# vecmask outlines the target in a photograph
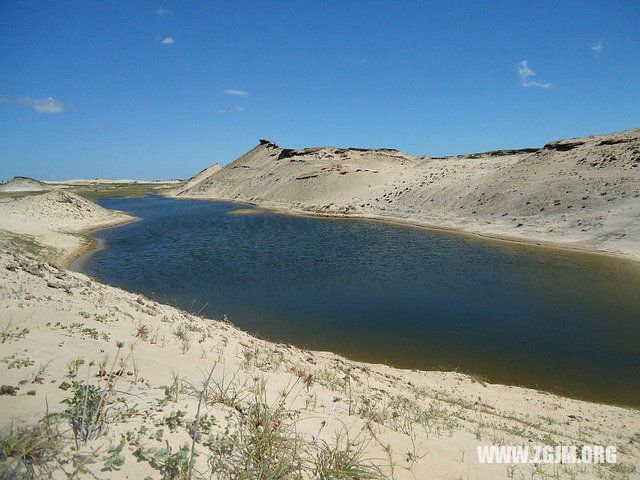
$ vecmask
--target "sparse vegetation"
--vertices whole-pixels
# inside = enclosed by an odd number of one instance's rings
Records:
[[[183,325],[179,325],[173,333],[173,334],[180,344],[180,348],[183,354],[189,351],[190,347],[190,334],[188,329]]]
[[[151,332],[150,328],[146,325],[142,324],[139,324],[136,328],[135,336],[140,339],[144,341],[148,341],[148,337]]]
[[[90,185],[74,185],[69,188],[70,191],[80,196],[90,200],[94,200],[101,197],[107,197],[122,196],[134,198],[143,197],[150,194],[160,194],[176,186],[171,184],[137,182],[135,183],[110,183]]]
[[[21,252],[23,254],[41,261],[48,261],[56,257],[58,253],[54,248],[43,245],[36,241],[34,236],[22,234],[20,235],[6,230],[0,229],[0,244],[9,251]],[[5,193],[0,193],[0,196],[7,194]]]
[[[70,378],[74,378],[77,376],[80,366],[84,364],[85,362],[83,358],[79,357],[74,360],[70,361],[67,365],[68,371],[68,375]]]
[[[22,478],[27,479],[51,478],[52,473],[60,467],[65,460],[65,456],[63,452],[65,448],[65,443],[58,420],[50,415],[34,425],[17,427],[12,424],[0,433],[0,479]]]
[[[316,458],[313,467],[314,478],[343,480],[360,479],[364,480],[369,479],[384,479],[386,477],[380,468],[376,466],[367,458],[366,453],[367,441],[355,442],[351,441],[347,433],[338,433],[333,443],[322,441],[316,453]]]
[[[12,369],[14,368],[19,369],[24,367],[28,367],[33,366],[35,362],[30,358],[26,356],[20,357],[19,358],[17,353],[13,353],[15,354],[0,359],[0,362],[7,364],[7,369]]]
[[[9,343],[22,339],[29,333],[29,329],[25,327],[20,328],[20,327],[12,325],[12,322],[8,322],[3,328],[0,334],[0,344]]]
[[[60,331],[63,335],[71,337],[74,336],[84,339],[89,339],[96,340],[101,339],[105,341],[110,341],[110,334],[106,332],[100,332],[96,329],[92,327],[86,327],[84,323],[79,322],[75,322],[66,325],[56,321],[54,325],[48,321],[45,325],[53,330]]]

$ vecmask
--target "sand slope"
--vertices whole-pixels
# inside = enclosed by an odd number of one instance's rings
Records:
[[[388,149],[365,150],[324,147],[295,150],[282,148],[270,141],[262,140],[258,146],[220,170],[195,183],[176,190],[172,194],[183,197],[213,198],[243,201],[266,207],[305,213],[370,217],[459,230],[485,235],[537,243],[546,243],[623,255],[640,260],[640,128],[611,134],[553,142],[540,149],[506,150],[442,158],[417,157]]]
[[[87,239],[79,235],[71,235],[67,232],[80,233],[88,230],[132,221],[133,217],[121,212],[104,209],[96,204],[77,195],[61,189],[56,189],[43,194],[27,196],[15,199],[3,198],[0,204],[0,237],[7,241],[11,234],[17,234],[23,239],[29,238],[49,248],[49,259],[57,264],[64,265],[81,249],[87,245]]]
[[[211,166],[204,169],[194,176],[189,179],[182,185],[177,189],[177,192],[187,191],[192,188],[195,188],[199,185],[204,182],[212,175],[218,171],[223,167],[216,163]]]

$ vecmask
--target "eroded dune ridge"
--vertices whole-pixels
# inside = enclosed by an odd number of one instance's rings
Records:
[[[611,134],[552,142],[538,149],[506,150],[441,158],[408,155],[392,149],[351,149],[324,147],[293,150],[280,147],[272,141],[261,140],[259,145],[222,169],[191,179],[187,185],[174,191],[174,196],[227,199],[249,202],[265,207],[305,213],[370,217],[459,230],[490,236],[537,243],[545,243],[618,254],[640,261],[640,128]]]

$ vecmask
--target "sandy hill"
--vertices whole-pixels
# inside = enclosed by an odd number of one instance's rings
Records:
[[[69,253],[85,244],[89,240],[77,235],[69,235],[68,232],[79,233],[92,229],[116,224],[133,220],[131,216],[118,211],[108,210],[92,202],[65,190],[56,189],[43,194],[27,196],[16,199],[5,199],[0,205],[0,239],[7,239],[8,232],[20,235],[22,239],[29,238],[50,248],[53,259],[56,263],[65,264],[70,257]]]
[[[260,206],[304,213],[357,216],[400,221],[421,225],[448,228],[490,236],[537,243],[546,243],[620,254],[640,260],[640,128],[611,134],[557,141],[536,149],[506,150],[441,158],[408,155],[392,149],[354,149],[323,147],[295,150],[283,148],[271,141],[263,140],[256,147],[225,167],[175,191],[176,196],[246,201]]]
[[[32,178],[26,177],[18,176],[4,183],[0,184],[0,192],[16,192],[37,191],[41,191],[48,190],[51,188],[38,180]]]

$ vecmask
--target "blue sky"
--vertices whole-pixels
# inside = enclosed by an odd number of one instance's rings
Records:
[[[259,138],[269,138],[288,148],[324,145],[397,148],[408,153],[434,156],[541,145],[552,140],[640,127],[640,3],[636,1],[571,2],[353,1],[229,2],[167,1],[0,1],[0,179],[22,174],[48,180],[71,178],[184,178],[215,162],[226,164],[256,145]]]

